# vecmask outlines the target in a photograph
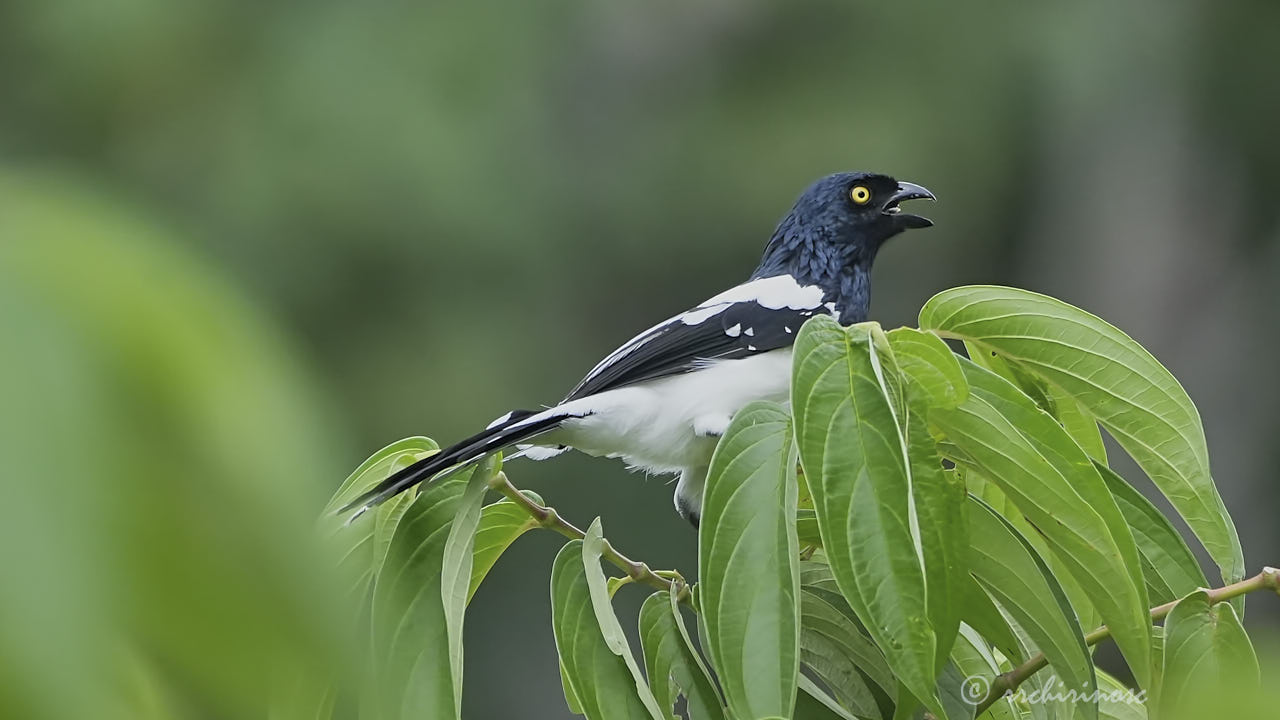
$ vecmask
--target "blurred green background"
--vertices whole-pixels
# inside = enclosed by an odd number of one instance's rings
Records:
[[[601,356],[634,332],[747,276],[776,221],[807,182],[830,171],[867,168],[925,184],[938,194],[934,229],[891,242],[877,265],[873,316],[889,327],[907,323],[935,290],[984,281],[1045,291],[1098,313],[1137,337],[1183,381],[1204,416],[1217,481],[1239,527],[1250,569],[1280,561],[1276,307],[1280,307],[1280,43],[1280,5],[1271,0],[985,3],[710,0],[699,2],[232,2],[208,0],[7,0],[0,5],[0,450],[0,714],[7,718],[254,717],[269,684],[302,663],[331,668],[343,655],[342,619],[308,535],[313,516],[352,467],[389,440],[420,433],[451,442],[511,408],[554,402]],[[511,550],[476,597],[467,623],[468,718],[565,718],[549,622],[548,572],[559,538],[533,533]],[[514,463],[508,473],[584,526],[597,513],[617,547],[658,567],[695,568],[695,534],[673,513],[668,480],[628,474],[615,462],[568,456],[550,464]],[[1280,622],[1280,601],[1257,597],[1245,621],[1264,650]],[[644,592],[620,592],[620,614],[632,619]]]

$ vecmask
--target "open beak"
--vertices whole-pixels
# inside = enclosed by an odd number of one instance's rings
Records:
[[[937,201],[933,193],[923,186],[908,182],[899,182],[897,191],[888,198],[882,208],[882,214],[893,216],[904,228],[924,228],[933,226],[933,222],[927,218],[902,212],[900,205],[903,201],[918,199],[928,199],[932,201]]]

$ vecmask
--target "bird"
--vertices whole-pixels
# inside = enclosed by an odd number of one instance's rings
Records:
[[[541,461],[572,449],[591,455],[622,459],[630,468],[654,474],[678,474],[674,500],[677,512],[697,528],[706,476],[716,444],[739,409],[757,399],[785,403],[789,396],[792,345],[803,322],[816,315],[829,315],[845,326],[868,320],[872,261],[886,241],[906,230],[931,227],[931,219],[902,211],[903,201],[937,198],[921,185],[870,172],[838,172],[818,179],[804,190],[770,236],[758,265],[747,280],[637,334],[602,359],[558,404],[542,410],[513,410],[500,416],[481,431],[393,473],[340,509],[358,515],[413,487],[479,461],[492,454],[515,447],[515,455]]]

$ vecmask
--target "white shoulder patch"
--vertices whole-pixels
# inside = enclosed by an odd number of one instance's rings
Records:
[[[708,306],[704,305],[700,306],[696,309],[682,313],[679,317],[682,322],[686,325],[697,325],[712,317],[714,317],[728,308],[729,304],[728,303]]]
[[[514,412],[508,412],[487,425],[485,429],[493,429],[493,428],[504,424],[508,422],[512,416]]]
[[[699,310],[741,302],[755,302],[767,309],[780,309],[785,308],[794,310],[813,309],[821,307],[824,290],[816,285],[801,286],[791,275],[780,275],[751,281],[730,289],[706,301],[699,306]]]

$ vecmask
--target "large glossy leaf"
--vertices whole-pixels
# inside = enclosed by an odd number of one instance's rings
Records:
[[[937,409],[930,414],[931,421],[976,464],[983,477],[995,483],[1042,536],[1065,569],[1076,580],[1108,626],[1137,678],[1145,685],[1151,677],[1149,606],[1137,551],[1131,532],[1107,487],[1086,454],[1052,418],[1006,380],[966,360],[962,363],[970,385],[970,398],[954,410]]]
[[[589,581],[590,573],[601,575],[598,583],[603,589],[604,579],[597,560],[589,564],[583,552],[584,541],[574,540],[566,544],[558,554],[553,565],[551,584],[553,628],[568,705],[591,720],[663,720],[654,698],[633,669],[635,660],[630,660],[625,638],[621,639],[622,655],[615,651],[622,633],[615,617],[603,627],[598,618],[600,614],[613,615],[610,608],[597,609],[595,597],[598,593]],[[607,592],[604,601],[608,605]]]
[[[1244,577],[1243,556],[1238,536],[1210,475],[1207,448],[1199,414],[1183,388],[1168,370],[1129,336],[1094,315],[1050,297],[1011,288],[988,286],[971,286],[944,291],[927,302],[920,312],[920,327],[997,352],[1003,359],[1039,376],[1076,399],[1098,420],[1139,464],[1180,513],[1220,567],[1224,579],[1231,583]]]
[[[1195,702],[1218,693],[1256,687],[1259,677],[1259,665],[1251,643],[1243,628],[1233,607],[1228,603],[1211,604],[1208,593],[1198,589],[1181,599],[1167,617],[1164,627],[1163,668],[1158,718],[1171,714],[1188,700]]]
[[[1095,463],[1130,527],[1138,549],[1150,601],[1154,605],[1164,604],[1208,585],[1200,566],[1181,535],[1155,506],[1121,477],[1109,468]]]
[[[1063,591],[1032,547],[1013,526],[982,501],[970,497],[970,529],[971,569],[978,582],[1012,615],[1045,655],[1067,688],[1083,694],[1092,694],[1097,688],[1092,660],[1077,621]],[[1086,717],[1097,717],[1096,703],[1082,703],[1079,708]]]
[[[488,480],[498,470],[496,457],[483,464],[427,486],[405,511],[394,532],[375,583],[372,612],[375,660],[377,669],[379,706],[384,717],[460,717],[463,660],[462,655],[462,622],[470,573],[474,534]]]
[[[800,455],[814,503],[824,548],[840,590],[886,656],[898,679],[936,715],[946,716],[935,687],[937,638],[930,623],[920,522],[916,513],[906,435],[895,408],[899,401],[889,382],[873,336],[877,329],[868,323],[845,329],[829,318],[819,317],[807,322],[798,335],[794,351],[792,397]]]
[[[538,522],[515,502],[505,500],[483,507],[475,538],[472,569],[468,592],[468,602],[499,558],[522,534],[538,526]],[[542,498],[532,491],[520,491],[538,504],[542,504]]]
[[[697,653],[688,634],[678,607],[674,587],[668,592],[656,592],[649,596],[641,607],[639,619],[639,632],[649,683],[658,705],[666,717],[670,717],[679,694],[685,696],[689,720],[724,719],[725,715],[720,697],[706,667]]]
[[[798,499],[790,418],[778,405],[754,402],[738,412],[716,448],[707,479],[699,534],[701,579],[699,589],[703,623],[710,640],[708,648],[733,715],[741,720],[790,716],[795,701],[799,656],[799,576],[798,543],[794,521]]]

